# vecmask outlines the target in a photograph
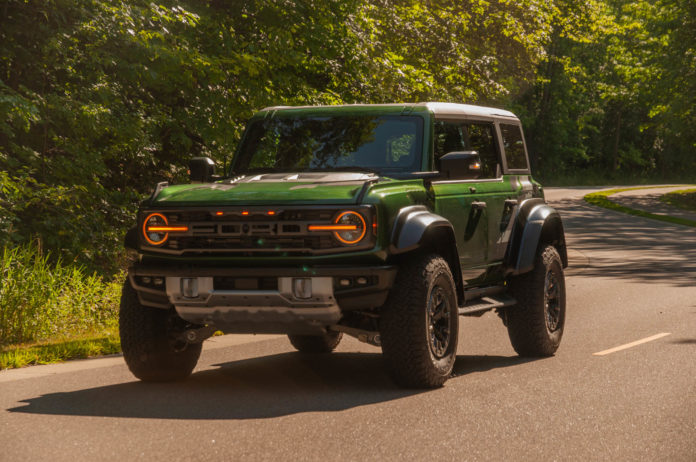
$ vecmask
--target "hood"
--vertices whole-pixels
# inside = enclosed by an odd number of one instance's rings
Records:
[[[280,173],[249,175],[214,183],[177,185],[164,188],[152,200],[151,205],[173,206],[230,205],[258,205],[287,203],[296,204],[350,204],[357,203],[359,194],[365,183],[378,177],[373,174],[356,172],[307,172],[303,173]]]

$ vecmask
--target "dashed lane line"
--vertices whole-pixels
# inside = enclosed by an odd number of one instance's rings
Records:
[[[671,333],[660,333],[655,335],[622,345],[605,350],[598,352],[592,354],[598,356],[602,356],[606,355],[627,349],[646,343],[671,335]]]

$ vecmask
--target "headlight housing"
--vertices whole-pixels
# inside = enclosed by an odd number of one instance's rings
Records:
[[[365,220],[361,214],[353,211],[347,211],[339,214],[334,221],[337,227],[345,227],[349,229],[338,229],[334,232],[334,236],[342,243],[348,245],[356,244],[364,238],[367,229]]]
[[[149,244],[155,246],[159,246],[163,244],[167,241],[170,232],[188,232],[188,226],[169,226],[167,218],[164,214],[155,212],[147,215],[143,222],[142,231],[145,241]]]
[[[367,233],[367,224],[365,219],[362,214],[356,211],[342,211],[337,214],[333,220],[333,223],[324,225],[320,224],[313,224],[308,226],[309,232],[322,232],[331,231],[336,239],[341,243],[345,245],[353,245],[357,244],[363,240]]]

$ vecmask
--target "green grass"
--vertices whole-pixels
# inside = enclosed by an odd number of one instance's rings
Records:
[[[696,187],[691,189],[687,189],[670,192],[665,194],[660,197],[660,201],[672,206],[680,208],[689,211],[696,212]]]
[[[75,338],[67,340],[50,342],[38,344],[27,344],[10,346],[0,350],[0,369],[6,369],[23,367],[29,365],[53,363],[72,359],[76,359],[120,353],[120,343],[117,329],[112,329],[100,336],[94,337]]]
[[[80,267],[59,262],[52,263],[32,245],[13,248],[4,247],[0,256],[0,342],[1,368],[14,367],[21,365],[52,362],[91,355],[118,352],[118,337],[115,333],[118,325],[118,307],[123,276],[119,275],[112,281],[106,281],[97,274],[88,274]]]
[[[654,186],[648,187],[641,187],[621,188],[606,190],[588,194],[584,196],[584,200],[590,204],[636,216],[653,219],[665,222],[687,226],[696,227],[696,221],[675,217],[653,214],[645,211],[633,209],[626,207],[611,201],[607,197],[614,194],[625,191],[643,189],[652,189]]]

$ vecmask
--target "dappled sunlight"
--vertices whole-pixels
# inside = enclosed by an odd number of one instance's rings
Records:
[[[575,271],[572,258],[568,272],[581,277],[590,277],[619,278],[643,283],[658,282],[667,283],[679,286],[692,286],[696,284],[696,229],[628,215],[595,207],[585,203],[580,198],[549,201],[561,214],[564,223],[569,254],[573,255],[573,248],[581,248],[583,258],[580,262],[581,270]]]

